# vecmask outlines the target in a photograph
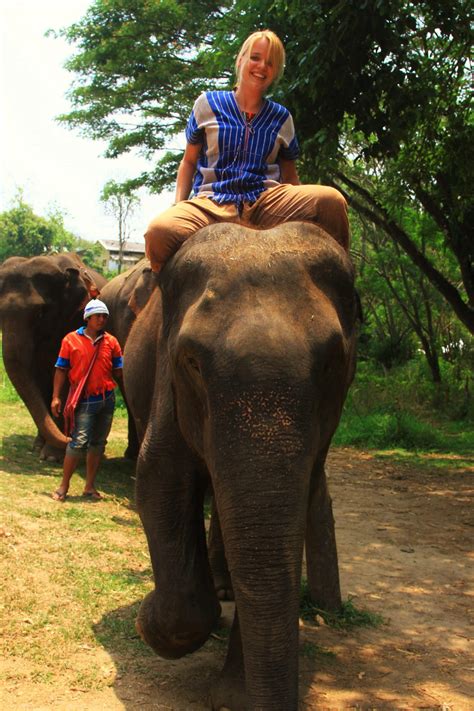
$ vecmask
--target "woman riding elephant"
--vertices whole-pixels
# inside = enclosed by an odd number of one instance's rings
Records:
[[[202,227],[219,222],[238,223],[265,230],[287,221],[301,220],[313,222],[338,241],[347,252],[349,245],[349,229],[346,200],[335,188],[318,185],[300,185],[295,163],[298,153],[298,146],[291,114],[286,108],[264,97],[269,88],[284,72],[285,50],[279,38],[269,29],[252,33],[243,44],[236,60],[237,85],[233,91],[209,91],[200,95],[194,105],[186,130],[186,149],[178,171],[175,204],[152,221],[145,235],[147,255],[155,272],[159,272],[163,265],[189,237]],[[195,195],[188,200],[192,188]]]
[[[298,708],[298,610],[303,547],[306,542],[309,577],[330,596],[339,591],[332,513],[324,469],[326,457],[355,368],[357,305],[352,267],[348,257],[349,233],[346,202],[338,191],[320,185],[300,185],[295,165],[298,147],[290,112],[264,95],[283,70],[285,50],[275,34],[267,30],[250,35],[236,59],[237,85],[234,91],[207,91],[196,100],[186,131],[187,145],[178,173],[175,205],[152,221],[146,233],[146,247],[153,271],[161,273],[156,290],[132,327],[125,351],[125,384],[141,440],[137,469],[137,505],[148,540],[156,587],[143,601],[136,624],[141,635],[161,656],[177,658],[198,648],[207,638],[221,613],[205,537],[202,504],[207,484],[211,481],[236,610],[225,667],[212,692],[212,709],[294,711]]]

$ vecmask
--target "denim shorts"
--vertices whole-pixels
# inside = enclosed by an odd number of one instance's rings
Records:
[[[77,456],[87,451],[98,453],[103,453],[111,427],[115,405],[115,395],[113,390],[106,398],[90,402],[85,401],[78,404],[74,414],[74,427],[71,435],[72,439],[67,446],[67,453]]]

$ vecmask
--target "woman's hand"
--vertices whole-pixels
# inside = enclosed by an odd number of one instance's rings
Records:
[[[280,170],[281,183],[286,184],[299,185],[300,183],[296,167],[296,164],[294,160],[288,160],[280,158],[279,160]]]

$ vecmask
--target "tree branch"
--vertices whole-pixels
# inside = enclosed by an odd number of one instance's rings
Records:
[[[350,194],[334,181],[332,183],[344,196],[350,205],[380,228],[395,242],[400,246],[413,262],[427,277],[432,284],[451,306],[458,317],[474,335],[474,309],[464,302],[458,290],[441,274],[418,248],[405,231],[390,218],[384,208],[376,202],[372,195],[364,188],[351,179],[341,173],[337,173],[338,177],[349,186],[352,190],[369,203],[369,207],[356,197]]]

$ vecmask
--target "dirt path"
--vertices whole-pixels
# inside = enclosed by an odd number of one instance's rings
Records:
[[[390,465],[357,452],[338,450],[331,455],[329,468],[331,491],[334,499],[343,594],[355,597],[354,604],[382,614],[389,624],[376,629],[360,629],[347,635],[325,628],[304,630],[302,635],[337,653],[336,660],[315,672],[302,663],[302,696],[308,708],[436,708],[466,710],[474,708],[474,658],[472,654],[472,579],[473,521],[469,498],[472,493],[472,471],[456,470],[454,461],[450,472]]]
[[[300,689],[300,709],[431,709],[466,711],[474,709],[474,660],[469,645],[472,634],[472,591],[469,580],[474,522],[470,517],[469,500],[473,469],[452,468],[439,470],[434,466],[421,468],[385,462],[354,450],[338,450],[331,454],[328,470],[335,511],[343,597],[353,596],[356,607],[381,614],[387,623],[375,629],[359,628],[349,632],[301,624]],[[216,635],[196,655],[174,662],[151,657],[137,661],[132,650],[97,648],[85,649],[69,660],[70,665],[95,665],[109,680],[109,687],[96,691],[56,686],[30,682],[4,688],[0,693],[0,707],[7,709],[75,709],[205,711],[208,689],[223,663],[226,645]],[[233,608],[229,602],[224,612],[228,622]]]

